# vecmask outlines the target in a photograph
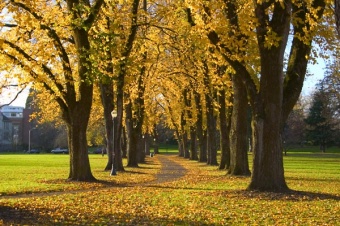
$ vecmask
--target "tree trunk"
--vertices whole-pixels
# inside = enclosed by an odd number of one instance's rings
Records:
[[[210,165],[218,165],[217,161],[217,157],[216,132],[217,134],[216,125],[216,119],[214,115],[214,105],[213,107],[214,94],[210,87],[211,87],[209,75],[209,69],[208,65],[206,61],[203,62],[204,68],[203,82],[207,91],[205,95],[206,112],[207,134],[207,164]]]
[[[201,142],[202,149],[200,149],[199,162],[206,162],[207,164],[208,160],[208,138],[207,134],[208,134],[207,130],[203,130],[202,133],[203,133],[202,136],[202,144]]]
[[[197,110],[196,132],[197,140],[198,138],[199,154],[199,162],[207,162],[206,140],[204,137],[203,124],[203,111],[202,107],[201,98],[200,94],[198,92],[194,91],[194,97]]]
[[[284,177],[283,162],[283,157],[281,141],[277,135],[272,135],[273,131],[269,131],[269,128],[265,128],[265,120],[259,117],[253,116],[252,127],[254,137],[252,146],[254,151],[253,156],[253,169],[251,181],[250,185],[248,187],[249,190],[272,191],[284,191],[288,190]]]
[[[220,110],[219,108],[220,135],[221,157],[219,168],[220,169],[229,169],[230,163],[230,141],[229,137],[230,131],[231,119],[232,107],[226,107],[226,93],[224,89],[219,91],[220,94],[219,97]]]
[[[108,159],[107,166],[106,164],[105,170],[107,171],[112,169],[113,153],[113,123],[111,113],[112,112],[114,107],[113,102],[114,97],[113,92],[113,85],[112,81],[109,81],[109,82],[105,84],[103,83],[99,84],[100,88],[102,104],[104,109],[104,115],[105,127],[106,137],[105,135],[106,143],[106,147]]]
[[[114,160],[115,162],[116,170],[120,171],[124,171],[123,160],[122,162],[121,145],[121,141],[123,130],[123,126],[122,124],[123,120],[124,98],[123,90],[124,88],[124,80],[125,72],[123,71],[122,70],[119,74],[117,81],[117,114],[115,126],[114,148],[114,153],[115,155]]]
[[[192,126],[191,125],[190,132],[190,160],[198,160],[196,145],[196,132],[194,127]]]
[[[146,154],[145,149],[145,139],[144,139],[142,134],[140,133],[138,134],[137,145],[138,159],[138,163],[145,163],[145,158]]]
[[[183,154],[179,156],[186,158],[189,158],[189,151],[188,146],[189,148],[188,141],[188,135],[186,131],[184,131],[182,135],[181,142],[182,140],[182,152],[184,152],[180,154]]]
[[[186,121],[184,117],[184,112],[182,112],[181,115],[181,120],[180,137],[182,137],[178,140],[182,141],[180,143],[181,146],[179,150],[179,155],[180,157],[184,157],[185,155],[186,148],[187,142],[187,135],[185,129]]]
[[[186,115],[188,120],[190,124],[189,129],[190,137],[190,141],[188,141],[188,142],[190,146],[190,151],[189,148],[187,148],[184,153],[184,158],[189,158],[194,157],[195,153],[191,153],[193,152],[196,152],[196,147],[195,142],[196,136],[194,128],[192,124],[193,117],[192,116],[191,96],[191,94],[188,89],[185,89],[184,93],[183,91],[183,96],[186,109]]]
[[[207,149],[208,153],[207,164],[210,165],[218,165],[217,158],[216,133],[217,135],[216,124],[216,119],[214,115],[213,105],[212,101],[212,97],[210,95],[206,95],[206,99],[207,103],[206,102],[207,108],[207,112],[206,110],[207,118]]]
[[[132,104],[130,101],[126,106],[126,119],[127,139],[128,148],[127,152],[128,160],[127,166],[130,167],[138,167],[138,155],[137,146],[138,148],[137,141],[138,135],[134,129],[133,117],[132,112]]]
[[[144,137],[144,146],[143,148],[145,155],[150,155],[150,138],[149,134],[145,134]]]
[[[248,106],[247,93],[245,87],[242,82],[241,78],[237,74],[233,76],[233,107],[231,123],[230,136],[230,166],[228,170],[228,174],[235,175],[250,175],[250,172],[248,162],[247,146],[248,140]]]
[[[92,99],[91,94],[88,101],[82,101],[82,104],[77,102],[76,106],[68,111],[67,117],[64,112],[64,118],[67,118],[66,122],[68,130],[68,141],[70,157],[70,170],[68,180],[77,181],[92,181],[96,180],[91,172],[90,164],[88,154],[87,142],[86,133],[90,112]]]
[[[281,134],[282,105],[283,89],[283,56],[284,48],[282,47],[267,49],[262,49],[261,58],[261,88],[260,95],[262,102],[262,107],[253,108],[253,116],[254,150],[253,169],[251,182],[247,189],[266,191],[284,191],[288,190],[284,177],[283,158]]]
[[[122,130],[121,144],[122,154],[122,158],[127,158],[127,139],[126,130],[124,127]]]
[[[153,131],[153,138],[154,136],[153,142],[154,154],[159,154],[158,139],[159,141],[158,136],[157,126],[158,125],[154,124]]]
[[[178,155],[179,157],[183,157],[184,156],[183,152],[184,154],[183,148],[183,144],[182,137],[179,132],[177,132],[178,134],[177,142],[178,144]]]

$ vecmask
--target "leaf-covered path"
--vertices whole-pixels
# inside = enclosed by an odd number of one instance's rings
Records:
[[[181,165],[177,162],[173,160],[173,154],[172,156],[166,155],[157,155],[156,157],[159,161],[161,165],[161,169],[159,173],[155,175],[157,176],[155,181],[145,183],[144,185],[152,185],[159,184],[176,180],[184,176],[185,175],[187,170]]]

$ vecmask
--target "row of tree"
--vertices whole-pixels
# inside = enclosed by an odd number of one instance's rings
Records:
[[[251,146],[254,156],[252,178],[248,189],[283,191],[288,189],[284,177],[282,150],[282,132],[284,125],[300,94],[312,50],[312,39],[323,44],[326,36],[331,46],[335,36],[329,25],[334,24],[329,3],[324,0],[304,1],[210,1],[195,1],[83,0],[57,0],[46,1],[6,0],[1,2],[1,32],[0,44],[2,63],[1,68],[6,76],[17,76],[22,83],[32,82],[44,114],[41,118],[52,119],[59,114],[67,127],[70,153],[70,169],[69,180],[94,181],[88,157],[86,133],[92,111],[93,120],[100,115],[105,119],[106,142],[109,155],[106,169],[111,169],[112,163],[120,170],[124,170],[120,148],[124,127],[127,134],[128,166],[137,166],[142,159],[140,153],[144,133],[156,135],[154,129],[162,114],[166,114],[166,120],[169,127],[173,128],[180,145],[180,155],[217,165],[216,130],[220,131],[223,165],[231,175],[250,175],[247,158],[248,135],[251,131]],[[114,109],[118,112],[113,125],[111,113]],[[251,118],[251,130],[248,125],[248,118]],[[289,56],[284,54],[289,47]]]

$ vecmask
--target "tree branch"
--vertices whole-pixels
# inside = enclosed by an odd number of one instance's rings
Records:
[[[18,7],[23,9],[34,17],[34,18],[40,22],[40,28],[47,31],[47,35],[53,40],[54,40],[54,45],[58,51],[59,55],[59,56],[62,60],[61,61],[63,66],[63,70],[69,72],[64,74],[68,77],[66,77],[66,80],[70,81],[74,81],[72,76],[68,76],[68,74],[72,75],[72,70],[70,66],[70,63],[67,52],[63,46],[61,41],[58,35],[54,29],[42,23],[43,17],[39,16],[37,13],[32,11],[29,7],[22,3],[16,2],[15,0],[11,0],[12,4],[17,6]]]
[[[0,104],[0,108],[1,108],[5,106],[11,105],[19,96],[26,88],[28,86],[26,86],[24,87],[16,93],[15,97],[8,103],[1,105]]]
[[[48,76],[54,84],[58,89],[60,93],[64,93],[64,87],[61,85],[63,84],[58,83],[53,73],[52,72],[46,65],[42,64],[40,66],[43,70]],[[38,66],[39,65],[37,61],[30,56],[22,49],[18,46],[6,40],[3,42],[8,45],[12,48],[14,49],[22,56],[27,60],[32,62],[36,62]],[[8,56],[9,58],[13,60],[19,65],[22,67],[23,67],[27,66],[14,56],[5,51],[2,51],[3,54]],[[38,75],[32,70],[31,69],[30,73],[33,77],[33,78],[37,79],[38,77]],[[52,92],[52,88],[50,86],[48,90],[51,90]],[[33,74],[31,73],[32,71],[33,73]],[[53,93],[55,93],[54,90]]]
[[[93,26],[92,25],[97,17],[98,14],[104,2],[104,0],[97,0],[93,5],[91,12],[86,21],[84,22],[85,26],[89,28]]]

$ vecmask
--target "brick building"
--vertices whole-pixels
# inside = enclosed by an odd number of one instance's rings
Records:
[[[11,150],[18,150],[23,149],[24,146],[27,146],[28,142],[28,134],[30,129],[29,116],[31,113],[31,109],[24,109],[23,107],[13,106],[3,106],[0,110],[0,151]]]

